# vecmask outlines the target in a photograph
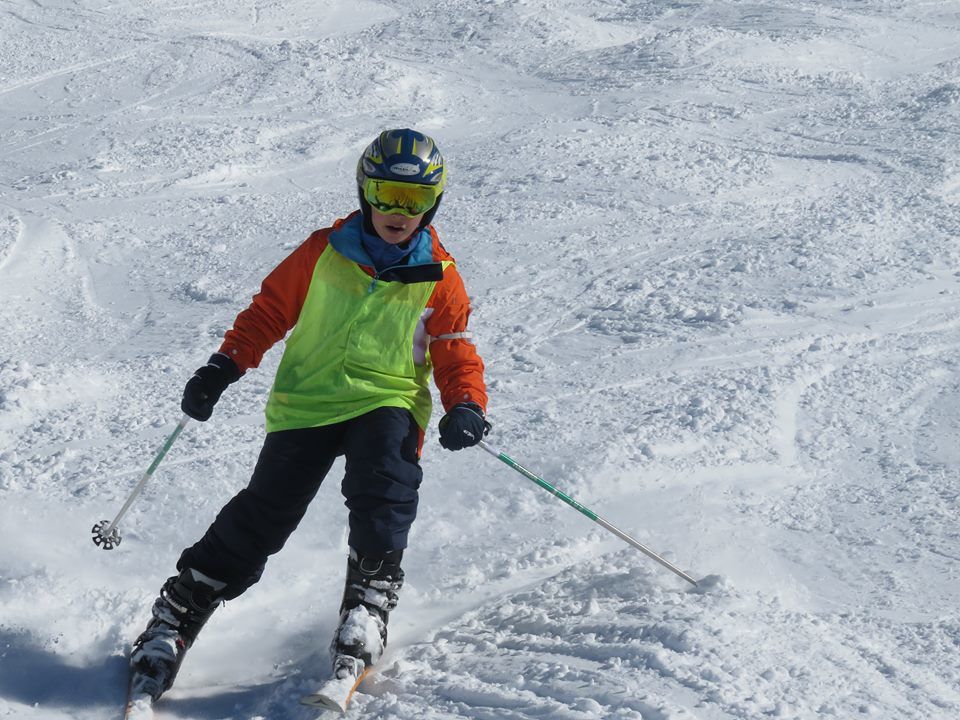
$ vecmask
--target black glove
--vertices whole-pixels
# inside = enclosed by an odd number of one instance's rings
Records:
[[[481,407],[475,403],[469,402],[455,405],[439,422],[440,444],[447,450],[459,450],[476,445],[490,430],[492,426],[485,418]]]
[[[206,421],[211,417],[214,406],[228,385],[239,379],[240,375],[239,369],[232,359],[221,353],[216,353],[209,358],[208,364],[198,369],[188,381],[185,387],[181,404],[182,411],[192,418],[201,421]]]

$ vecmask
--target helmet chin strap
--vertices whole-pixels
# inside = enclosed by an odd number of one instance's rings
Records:
[[[364,197],[362,188],[358,188],[358,196],[363,222],[363,227],[364,231],[371,235],[378,236],[372,224],[372,220],[371,207],[368,201]]]

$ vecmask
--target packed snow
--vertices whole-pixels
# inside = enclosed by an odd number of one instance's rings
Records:
[[[383,719],[754,720],[761,718],[960,718],[960,526],[957,509],[960,480],[960,1],[722,0],[689,3],[646,0],[205,0],[1,0],[0,5],[0,687],[0,716],[29,720],[118,718],[125,695],[126,653],[177,558],[248,479],[264,435],[262,409],[282,348],[228,390],[209,423],[190,423],[122,524],[123,544],[107,553],[90,542],[90,527],[115,515],[179,418],[179,393],[274,266],[310,233],[355,209],[354,166],[361,151],[382,128],[414,127],[435,136],[448,162],[450,183],[435,224],[475,299],[471,328],[488,368],[492,444],[699,579],[690,586],[479,449],[445,452],[428,432],[420,513],[404,560],[407,582],[391,621],[388,651],[353,703],[352,716]],[[310,720],[318,713],[297,703],[325,678],[346,563],[346,521],[336,465],[301,526],[255,587],[214,614],[157,711],[161,720]]]

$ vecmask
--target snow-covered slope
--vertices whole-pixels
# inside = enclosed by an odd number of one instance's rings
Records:
[[[146,621],[149,604],[177,557],[248,478],[262,439],[262,407],[281,349],[228,391],[209,424],[191,424],[123,524],[124,544],[107,554],[89,542],[90,526],[115,514],[177,418],[181,388],[273,266],[313,230],[354,208],[353,167],[364,145],[384,126],[414,126],[436,136],[450,166],[450,186],[436,224],[475,297],[474,333],[489,370],[494,444],[704,581],[694,590],[479,450],[447,453],[428,435],[421,511],[405,561],[408,583],[392,621],[389,654],[354,705],[362,718],[563,718],[567,719],[952,718],[960,717],[960,537],[957,520],[960,411],[960,152],[960,2],[760,0],[693,3],[612,0],[252,1],[4,0],[0,10],[0,715],[35,720],[115,717],[124,693],[124,651]],[[296,702],[324,673],[345,561],[345,520],[335,467],[300,529],[249,594],[217,611],[160,708],[161,718],[305,720],[314,716]]]

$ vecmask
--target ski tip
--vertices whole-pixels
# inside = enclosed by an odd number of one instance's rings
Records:
[[[345,715],[350,702],[360,685],[370,672],[370,668],[366,668],[357,679],[349,678],[335,679],[328,682],[316,693],[302,697],[300,701],[303,705],[330,712],[336,712]]]
[[[153,720],[154,716],[153,709],[153,698],[148,694],[139,694],[130,697],[125,710],[124,720]]]
[[[336,712],[342,715],[346,714],[346,707],[340,704],[340,701],[323,693],[315,693],[301,698],[300,703],[306,706],[325,711],[332,712]]]

